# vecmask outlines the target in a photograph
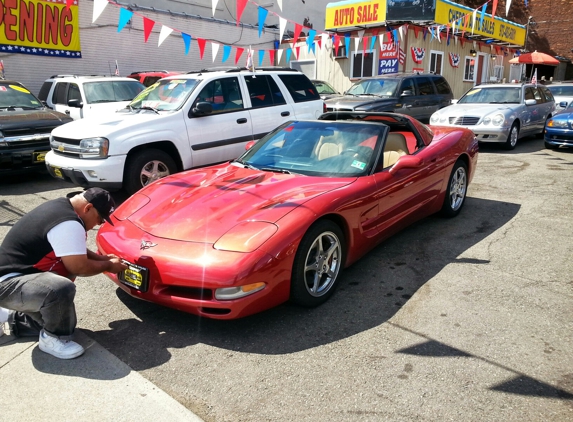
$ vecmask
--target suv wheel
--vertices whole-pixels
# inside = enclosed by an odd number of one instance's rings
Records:
[[[145,149],[134,153],[130,156],[126,165],[125,174],[125,182],[124,187],[128,194],[132,195],[143,187],[159,179],[174,173],[177,171],[177,167],[172,157],[164,151],[156,149]]]

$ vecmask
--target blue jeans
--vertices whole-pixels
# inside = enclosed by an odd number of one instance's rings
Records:
[[[10,328],[16,337],[37,336],[42,328],[47,334],[64,340],[69,339],[73,333],[77,323],[74,301],[76,289],[75,284],[65,277],[49,272],[41,272],[32,274],[16,276],[0,282],[0,306],[15,311],[10,314],[9,319]]]

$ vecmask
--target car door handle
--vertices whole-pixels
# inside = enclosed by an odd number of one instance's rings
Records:
[[[247,123],[247,118],[240,118],[239,120],[238,118],[236,122],[239,124],[242,124]]]
[[[290,112],[288,111],[283,111],[282,113],[281,111],[281,116],[284,117],[289,116],[290,114]]]

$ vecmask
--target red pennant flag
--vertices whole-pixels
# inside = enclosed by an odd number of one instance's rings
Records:
[[[340,41],[340,36],[337,34],[335,34],[334,37],[334,42],[333,40],[335,51],[335,55],[338,56],[338,52]]]
[[[415,38],[418,38],[419,30],[420,32],[420,27],[416,26],[414,26],[414,30]]]
[[[206,40],[201,38],[197,38],[197,42],[199,47],[200,53],[200,59],[204,59],[203,58],[206,42]]]
[[[295,47],[295,55],[297,60],[298,60],[300,51],[300,46],[296,46],[298,47]]]
[[[369,48],[369,44],[368,42],[370,37],[368,36],[363,36],[363,48],[364,50],[368,50]]]
[[[460,42],[462,48],[464,44],[464,35],[463,37],[464,32],[462,32],[462,34],[459,39],[460,41]]]
[[[302,25],[301,25],[297,23],[296,22],[295,27],[293,42],[293,45],[296,44],[297,41],[299,37],[302,30]]]
[[[236,11],[237,9],[237,20],[236,25],[239,26],[240,20],[243,12],[245,8],[248,1],[249,0],[237,0],[236,4],[237,6]]]
[[[244,51],[244,48],[241,48],[237,47],[237,49],[235,59],[235,64],[236,66],[241,56]]]
[[[73,4],[74,0],[66,0],[66,9],[70,9],[68,8]]]
[[[275,65],[274,60],[275,62],[275,51],[274,49],[272,50],[268,50],[271,66],[273,66]]]
[[[492,18],[494,17],[496,12],[498,1],[499,0],[493,0],[492,11]]]
[[[323,48],[322,47],[321,45],[322,43],[322,37],[319,36],[316,42],[318,45],[319,49]]]
[[[145,17],[143,18],[144,32],[144,42],[147,42],[151,32],[155,23],[154,21]]]

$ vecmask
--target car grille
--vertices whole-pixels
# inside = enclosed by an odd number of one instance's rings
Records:
[[[74,139],[52,136],[52,142],[50,146],[52,150],[55,154],[68,157],[77,158],[79,154],[78,148],[73,147],[79,147],[81,139]],[[60,150],[53,145],[59,145],[61,143],[65,150]]]
[[[11,145],[19,147],[26,147],[45,146],[49,138],[51,131],[57,126],[46,126],[48,127],[30,128],[6,129],[2,130],[3,137],[1,140],[8,145]]]
[[[53,141],[65,144],[80,146],[81,139],[77,139],[65,138],[61,137],[53,136]]]
[[[465,116],[460,116],[456,117],[450,117],[449,119],[449,123],[453,125],[473,126],[477,124],[480,118],[479,117]]]

